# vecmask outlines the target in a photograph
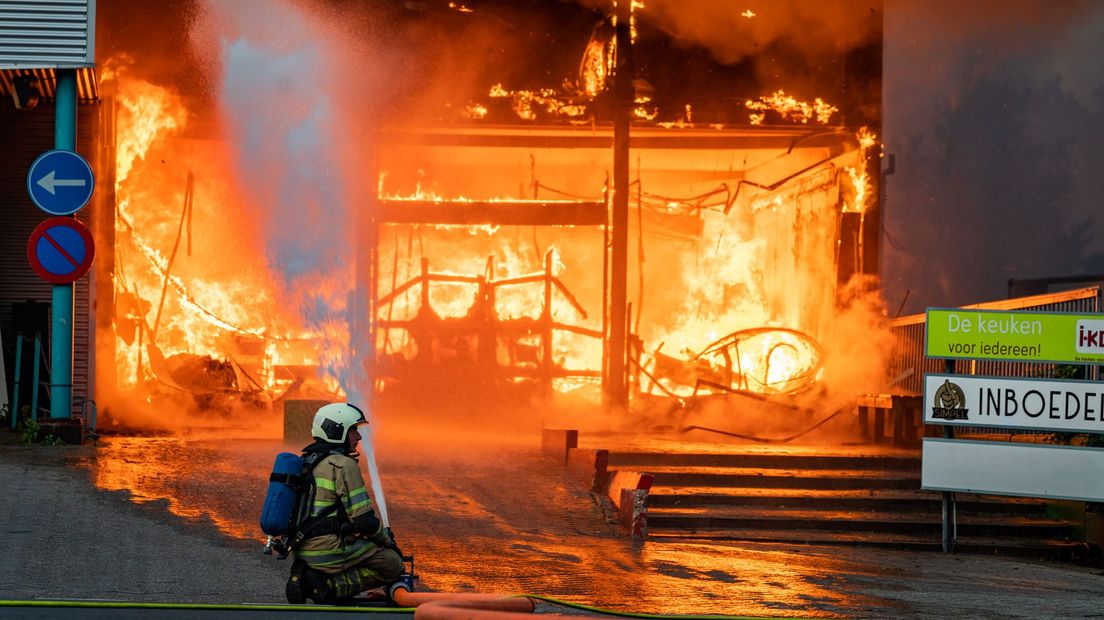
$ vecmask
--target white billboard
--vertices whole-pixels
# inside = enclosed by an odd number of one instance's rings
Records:
[[[926,438],[923,443],[921,489],[932,490],[1093,501],[1104,501],[1104,449],[1050,445],[981,441],[966,441]]]
[[[1008,378],[945,374],[925,374],[923,407],[925,423],[995,427],[1087,433],[1104,433],[1104,383],[1084,381],[1024,378]]]

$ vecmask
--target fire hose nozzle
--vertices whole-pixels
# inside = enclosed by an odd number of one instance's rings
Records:
[[[404,571],[394,582],[387,586],[387,596],[391,601],[396,602],[395,597],[397,596],[401,597],[414,591],[417,578],[414,568],[414,555],[407,555],[401,556],[403,563],[409,567],[404,566]]]
[[[390,600],[394,601],[397,591],[401,590],[405,592],[410,592],[414,590],[412,584],[407,581],[400,578],[400,580],[390,585],[387,590],[387,595]]]

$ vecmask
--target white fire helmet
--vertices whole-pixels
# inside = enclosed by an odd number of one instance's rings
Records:
[[[369,423],[363,411],[359,408],[349,403],[331,403],[320,408],[315,414],[312,425],[312,436],[321,441],[341,445],[345,443],[349,430],[355,426]]]

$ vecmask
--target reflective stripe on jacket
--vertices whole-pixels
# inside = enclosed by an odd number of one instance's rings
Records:
[[[333,453],[321,460],[314,468],[313,473],[316,490],[311,510],[312,516],[320,513],[326,508],[340,501],[348,519],[354,523],[363,523],[368,517],[374,517],[373,504],[368,495],[363,477],[356,461],[342,454]],[[361,536],[329,534],[310,538],[303,541],[295,553],[313,568],[331,574],[339,573],[361,562],[380,548],[377,542],[385,542],[387,535],[381,522],[374,532],[360,532]],[[371,518],[367,520],[378,523],[378,519]]]

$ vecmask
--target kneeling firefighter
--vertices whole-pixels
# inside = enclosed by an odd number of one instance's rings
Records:
[[[403,572],[402,555],[390,531],[376,514],[359,467],[357,447],[361,439],[358,427],[368,423],[362,410],[349,403],[332,403],[319,408],[313,419],[312,435],[316,441],[303,449],[303,462],[312,463],[313,497],[309,498],[309,517],[302,521],[292,552],[295,558],[287,586],[287,599],[293,603],[303,603],[308,597],[316,603],[330,604],[347,601],[360,592],[393,583]]]

